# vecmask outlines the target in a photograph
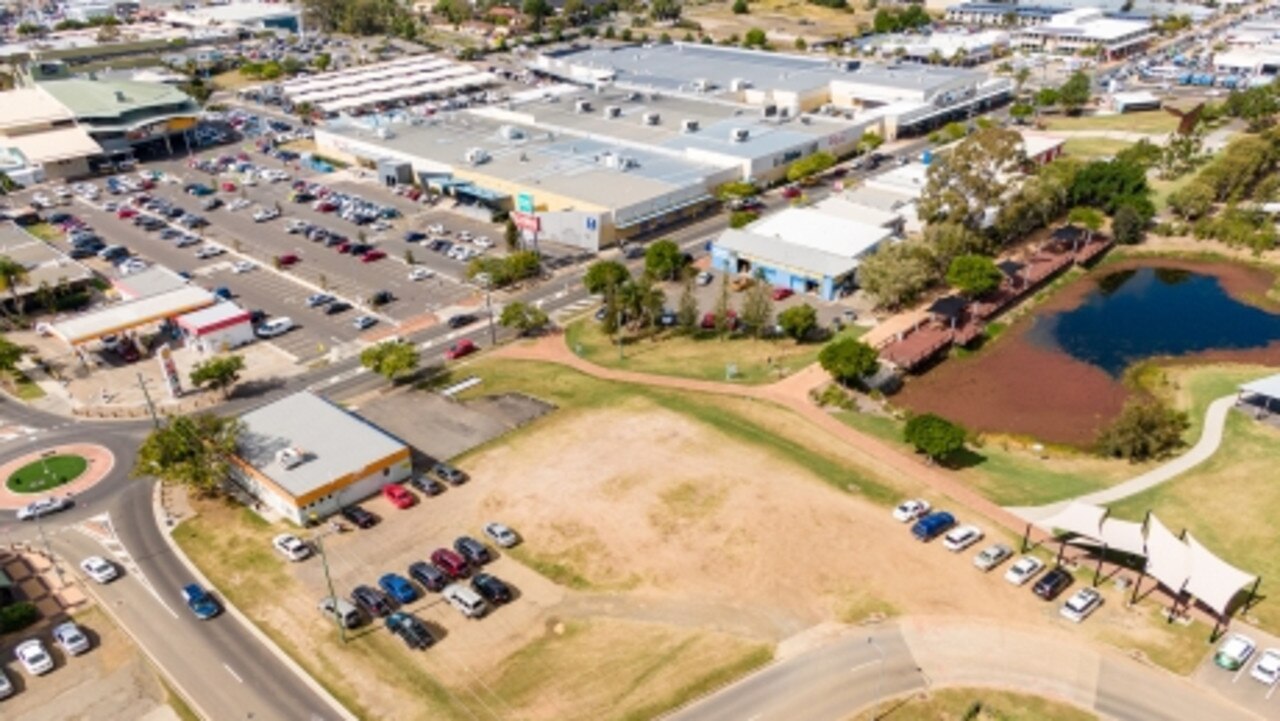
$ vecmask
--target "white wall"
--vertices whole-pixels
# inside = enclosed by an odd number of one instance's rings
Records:
[[[232,326],[226,327],[212,333],[197,337],[190,337],[190,343],[205,353],[214,353],[248,344],[255,340],[252,325],[247,319],[243,322]]]

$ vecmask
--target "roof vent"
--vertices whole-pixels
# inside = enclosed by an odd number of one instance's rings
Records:
[[[305,459],[305,453],[302,449],[291,446],[279,450],[276,454],[275,459],[286,471],[294,468],[301,464]]]
[[[660,125],[660,114],[653,112],[643,114],[643,121],[645,125],[652,126]]]
[[[525,134],[523,130],[517,127],[509,125],[505,125],[500,128],[500,133],[501,137],[507,140],[520,140],[524,138]]]
[[[700,126],[699,121],[691,119],[686,119],[682,121],[681,128],[682,132],[687,133],[693,133],[698,131]]]
[[[604,113],[606,118],[616,118],[620,117],[621,113],[621,107],[616,105],[606,106]]]
[[[116,90],[114,94],[117,102],[122,103],[128,102],[124,93],[124,92],[120,90]]]
[[[749,139],[750,134],[749,130],[745,128],[734,128],[731,132],[731,138],[733,142],[744,142]]]
[[[591,103],[588,101],[579,99],[581,100],[576,100],[575,107],[576,112],[581,113],[586,113],[591,111],[592,107]]]

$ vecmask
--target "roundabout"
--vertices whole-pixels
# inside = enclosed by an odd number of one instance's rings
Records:
[[[49,447],[14,458],[0,466],[0,478],[4,478],[4,485],[0,489],[0,509],[18,509],[34,499],[55,493],[75,496],[93,487],[110,474],[115,464],[115,455],[103,445],[74,443]]]

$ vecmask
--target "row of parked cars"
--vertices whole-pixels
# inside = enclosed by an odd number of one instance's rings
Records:
[[[319,183],[297,180],[293,184],[289,199],[296,203],[311,203],[314,210],[333,214],[357,225],[370,225],[376,230],[384,230],[390,227],[388,222],[400,216],[400,212],[394,207],[368,200],[356,194],[339,191]]]
[[[1221,668],[1231,671],[1240,671],[1254,655],[1257,649],[1257,644],[1247,636],[1237,633],[1229,636],[1214,655],[1214,663]],[[1280,648],[1269,648],[1262,653],[1249,672],[1251,678],[1271,688],[1280,684]]]
[[[33,677],[46,674],[55,669],[54,660],[43,640],[39,638],[30,638],[19,643],[14,649],[14,655],[25,671]],[[80,656],[92,648],[89,638],[79,626],[72,621],[66,621],[54,627],[51,632],[53,643],[68,657]],[[5,671],[0,666],[0,700],[13,695],[16,689]]]
[[[940,537],[942,545],[951,552],[958,553],[973,546],[984,538],[984,532],[973,524],[959,524],[950,512],[932,509],[928,501],[921,499],[911,499],[901,503],[893,510],[893,518],[904,523],[912,523],[911,534],[922,542],[929,542]],[[1064,568],[1056,566],[1041,576],[1047,564],[1032,555],[1022,555],[1006,571],[1003,578],[1014,586],[1022,586],[1036,579],[1032,587],[1033,594],[1046,601],[1053,601],[1073,582],[1073,576]],[[1073,622],[1080,623],[1104,603],[1101,594],[1091,586],[1076,590],[1060,608],[1060,615]],[[973,559],[974,566],[984,572],[989,572],[1013,557],[1013,551],[1007,544],[996,543],[981,550]]]

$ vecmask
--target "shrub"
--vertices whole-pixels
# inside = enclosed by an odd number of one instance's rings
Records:
[[[0,609],[0,633],[10,633],[26,628],[40,619],[40,613],[34,604],[27,602],[18,602]]]
[[[904,440],[933,460],[944,460],[963,448],[967,434],[964,428],[935,414],[923,414],[910,418],[904,428]]]
[[[1127,459],[1134,462],[1166,456],[1174,450],[1184,445],[1183,434],[1190,426],[1186,413],[1172,409],[1154,400],[1135,400],[1126,404],[1119,417],[1101,432],[1098,441],[1099,451],[1105,455]]]
[[[738,229],[750,224],[759,218],[759,213],[752,211],[736,211],[730,214],[729,223],[730,228]]]

